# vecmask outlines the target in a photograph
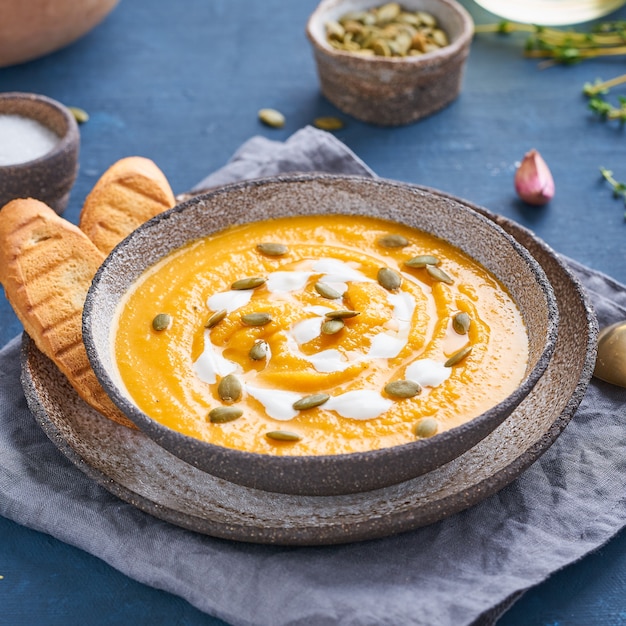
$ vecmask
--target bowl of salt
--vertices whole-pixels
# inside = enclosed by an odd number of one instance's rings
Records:
[[[80,137],[76,120],[67,107],[43,95],[13,92],[0,93],[0,208],[13,199],[31,197],[43,201],[61,215],[67,205],[69,196],[77,174]]]

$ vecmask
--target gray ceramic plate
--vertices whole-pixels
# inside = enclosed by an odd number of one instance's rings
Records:
[[[338,496],[301,496],[271,493],[240,486],[206,474],[165,451],[140,432],[119,427],[93,411],[80,400],[54,365],[37,350],[31,340],[25,335],[22,354],[23,384],[29,405],[43,429],[60,450],[86,474],[118,497],[161,519],[204,534],[247,542],[299,545],[335,544],[380,537],[424,526],[474,505],[510,483],[550,447],[574,414],[587,388],[593,370],[597,332],[595,317],[581,287],[549,247],[517,224],[477,209],[493,219],[525,245],[542,266],[554,287],[564,320],[559,329],[556,350],[542,379],[505,422],[472,449],[448,464],[410,481],[370,492]]]

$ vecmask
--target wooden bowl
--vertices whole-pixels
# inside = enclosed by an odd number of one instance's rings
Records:
[[[89,359],[103,387],[118,406],[148,437],[177,457],[214,476],[255,489],[292,494],[331,495],[364,492],[400,483],[435,469],[460,456],[493,431],[531,391],[547,367],[555,346],[559,313],[553,289],[540,266],[527,251],[497,225],[459,201],[429,191],[390,181],[320,174],[282,177],[235,184],[192,199],[142,225],[113,251],[97,273],[86,300],[83,322],[83,335]],[[509,292],[520,309],[529,337],[529,357],[525,377],[516,390],[506,399],[469,422],[426,439],[367,452],[319,456],[278,456],[246,452],[207,443],[171,430],[146,416],[129,398],[119,378],[113,356],[112,344],[116,309],[135,280],[150,266],[183,244],[231,225],[289,215],[367,215],[403,223],[449,241],[494,274]]]
[[[101,22],[117,4],[119,0],[53,0],[3,0],[0,23],[0,68],[32,60],[66,46],[81,37]]]

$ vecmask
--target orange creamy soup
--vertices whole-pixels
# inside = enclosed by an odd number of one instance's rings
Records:
[[[528,338],[519,310],[501,284],[481,266],[444,241],[408,227],[373,218],[336,215],[283,218],[234,227],[186,245],[150,268],[134,285],[118,309],[114,345],[117,368],[130,398],[149,416],[172,429],[218,445],[252,452],[285,455],[322,455],[371,450],[405,443],[441,432],[472,419],[508,396],[523,380],[528,357]]]

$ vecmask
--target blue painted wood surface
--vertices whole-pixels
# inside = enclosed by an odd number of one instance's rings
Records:
[[[118,158],[135,154],[152,158],[167,175],[176,193],[184,191],[225,162],[241,143],[257,133],[281,141],[319,115],[338,113],[320,94],[304,25],[317,0],[263,0],[187,0],[182,4],[159,0],[124,0],[105,22],[76,44],[40,60],[0,70],[0,91],[38,92],[89,111],[91,118],[81,129],[82,144],[79,176],[65,216],[75,223],[83,200],[102,172]],[[352,120],[336,135],[382,176],[432,186],[466,198],[526,225],[555,249],[626,283],[626,227],[623,202],[613,198],[597,169],[604,165],[626,180],[624,131],[620,126],[600,121],[587,111],[582,84],[625,72],[622,58],[544,70],[522,56],[523,39],[482,36],[473,43],[461,97],[447,109],[419,123],[400,128],[379,128]],[[0,517],[0,624],[164,624],[215,625],[223,623],[196,610],[183,600],[128,579],[95,557]],[[626,624],[626,534],[622,533],[604,547],[528,592],[498,623],[502,626],[534,624]],[[514,165],[533,146],[541,152],[554,173],[558,193],[548,207],[529,208],[518,201],[513,190]],[[22,330],[3,295],[0,299],[0,346]],[[288,117],[284,129],[263,128],[255,114],[262,107],[277,107]],[[464,2],[479,24],[494,20],[468,0]],[[626,8],[615,15],[626,20]]]

